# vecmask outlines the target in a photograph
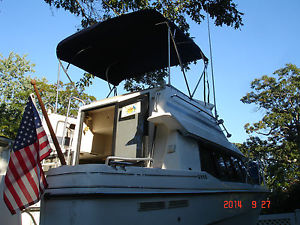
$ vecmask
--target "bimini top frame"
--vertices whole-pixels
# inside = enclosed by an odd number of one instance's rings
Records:
[[[146,73],[160,69],[202,59],[208,61],[199,47],[195,44],[193,40],[182,32],[177,26],[155,10],[147,9],[127,14],[98,23],[71,36],[60,42],[57,47],[57,54],[58,58],[74,65],[116,86],[125,79],[142,76]],[[172,34],[172,38],[176,45],[170,45],[170,33]]]

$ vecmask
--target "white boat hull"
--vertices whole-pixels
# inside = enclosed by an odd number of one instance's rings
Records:
[[[93,225],[97,224],[102,225],[131,224],[156,225],[170,225],[174,224],[197,225],[217,224],[228,225],[252,225],[256,224],[260,210],[250,208],[245,206],[237,209],[225,209],[223,199],[242,199],[243,202],[250,202],[258,196],[247,194],[243,195],[230,193],[232,194],[218,194],[218,196],[209,194],[199,195],[163,195],[158,196],[154,195],[141,196],[137,195],[125,196],[116,195],[104,196],[99,195],[64,197],[48,199],[42,208],[42,212],[41,221],[42,225],[64,224],[65,225]],[[169,208],[170,202],[179,202],[178,208]],[[144,208],[147,202],[149,209],[141,209],[141,203],[144,203]],[[184,203],[180,207],[180,202]]]
[[[82,165],[73,167],[63,167],[50,171],[48,176],[49,188],[42,200],[41,211],[41,225],[96,225],[136,224],[147,225],[171,225],[175,224],[198,225],[214,224],[231,225],[255,225],[260,211],[259,207],[253,210],[251,206],[252,201],[260,202],[263,198],[265,190],[259,186],[253,187],[253,185],[228,183],[220,182],[205,172],[179,171],[131,167],[125,170],[117,169],[103,165]],[[224,201],[241,201],[241,208],[237,205],[232,208],[224,208]]]

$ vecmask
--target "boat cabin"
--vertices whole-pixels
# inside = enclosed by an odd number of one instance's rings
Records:
[[[75,136],[76,156],[73,164],[105,164],[115,166],[136,166],[180,170],[207,171],[212,175],[224,180],[244,182],[246,178],[246,170],[242,153],[227,140],[212,113],[212,105],[190,98],[172,86],[166,86],[106,99],[81,107]]]
[[[169,78],[169,83],[160,87],[108,98],[80,108],[74,138],[75,153],[72,164],[104,164],[123,167],[132,166],[180,170],[206,171],[216,177],[225,180],[244,182],[247,176],[242,153],[228,141],[220,126],[222,121],[212,114],[213,105],[196,99],[191,95],[188,85],[189,96],[181,92],[171,85]],[[143,10],[111,19],[94,25],[75,34],[60,42],[57,48],[57,54],[58,58],[74,65],[108,82],[112,93],[116,87],[122,80],[143,76],[148,72],[180,65],[184,74],[183,64],[201,59],[207,65],[207,59],[198,46],[173,23],[154,10]]]

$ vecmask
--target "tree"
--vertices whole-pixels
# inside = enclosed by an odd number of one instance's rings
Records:
[[[43,0],[48,4],[57,8],[62,8],[68,11],[72,14],[82,17],[82,27],[86,27],[97,22],[103,21],[116,15],[119,15],[143,9],[154,9],[162,13],[166,17],[177,24],[180,28],[186,32],[188,32],[189,28],[186,17],[187,17],[199,24],[205,17],[205,12],[207,12],[214,21],[217,26],[227,25],[228,26],[232,26],[236,29],[243,25],[242,18],[243,13],[237,10],[237,5],[231,0],[188,0],[190,1],[182,0],[173,1],[165,0],[141,0],[137,1],[129,0]]]
[[[167,75],[167,73],[166,69],[162,69],[157,71],[146,73],[145,76],[141,77],[126,79],[124,86],[124,89],[131,92],[143,90],[147,88],[152,88],[158,86],[163,86],[161,85],[165,84],[164,77],[168,76]]]
[[[299,182],[300,170],[300,105],[300,70],[296,65],[288,64],[285,67],[275,71],[272,76],[265,75],[258,79],[255,79],[251,84],[252,91],[241,99],[242,102],[248,104],[256,104],[260,110],[264,112],[263,118],[259,121],[252,124],[247,123],[245,126],[246,132],[250,134],[258,134],[259,136],[253,136],[240,146],[246,155],[248,153],[252,156],[259,159],[264,163],[267,183],[271,190],[276,190],[285,191],[293,184]]]
[[[0,129],[0,134],[5,136],[11,138],[15,137],[16,130],[18,129],[18,123],[14,121],[20,121],[22,116],[22,107],[21,107],[24,103],[24,96],[21,95],[25,94],[24,89],[25,74],[32,73],[34,72],[33,68],[35,64],[30,64],[30,62],[26,60],[26,56],[20,57],[18,54],[10,53],[7,59],[0,55],[0,119],[1,124]]]
[[[14,139],[16,135],[28,97],[33,91],[31,83],[32,78],[30,74],[34,73],[34,64],[31,64],[26,58],[26,56],[20,56],[14,53],[10,53],[7,59],[0,55],[0,134],[9,138]],[[85,86],[89,84],[82,80],[77,83],[77,88],[74,88],[74,85],[70,83],[66,84],[60,83],[61,90],[59,96],[58,113],[66,116],[66,110],[67,112],[69,98],[72,96],[78,97],[88,103],[96,99],[95,97],[87,95],[84,91]],[[54,108],[56,99],[56,85],[48,84],[48,81],[44,78],[41,79],[35,78],[37,82],[37,86],[39,90],[44,103],[48,107]],[[78,101],[72,101],[70,115],[76,116],[78,108]]]
[[[213,20],[216,26],[220,26],[224,25],[231,26],[237,29],[243,25],[242,18],[243,13],[238,10],[234,0],[178,0],[174,1],[168,0],[106,0],[43,0],[48,4],[57,8],[62,8],[82,18],[81,24],[83,28],[87,27],[97,22],[103,21],[114,16],[143,9],[155,9],[180,27],[185,33],[189,34],[189,25],[186,18],[188,18],[199,24],[205,19],[205,14],[208,13]],[[131,79],[127,80],[124,87],[127,91],[138,90],[142,88],[147,88],[160,83],[167,75],[166,70],[161,70],[145,74],[144,78]]]

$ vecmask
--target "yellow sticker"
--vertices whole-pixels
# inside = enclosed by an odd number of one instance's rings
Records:
[[[132,115],[140,113],[141,109],[141,102],[138,102],[136,103],[122,107],[122,111],[121,118],[127,117]]]

